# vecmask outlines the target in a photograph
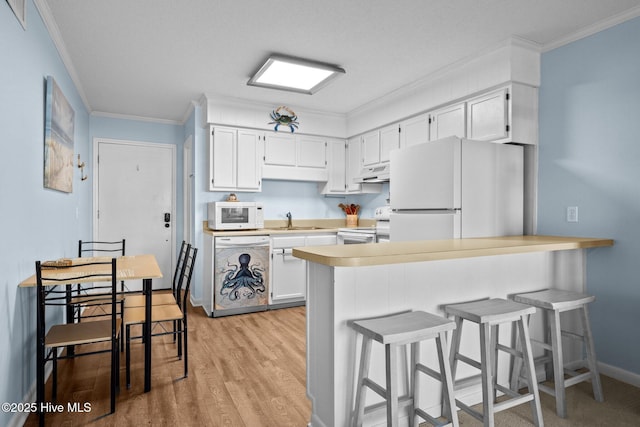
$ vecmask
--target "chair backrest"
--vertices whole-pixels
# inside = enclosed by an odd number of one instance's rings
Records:
[[[190,287],[194,267],[197,253],[197,248],[193,247],[189,244],[187,247],[181,272],[177,287],[176,297],[176,301],[185,314],[186,312],[186,304]]]
[[[182,277],[182,271],[185,258],[188,250],[188,245],[184,239],[182,242],[175,269],[172,284],[172,290],[173,294],[177,302],[178,298],[177,290],[179,287],[179,283]]]
[[[126,240],[124,238],[120,241],[87,241],[79,240],[78,245],[78,257],[108,256],[112,257],[117,255],[120,256],[125,256],[125,244]],[[121,291],[125,292],[126,287],[124,279],[121,283]],[[80,294],[80,288],[79,286],[76,293]]]
[[[125,256],[125,238],[120,241],[87,241],[79,240],[78,247],[78,257],[103,256],[114,256],[116,255]]]
[[[44,322],[44,314],[45,306],[51,305],[60,306],[66,306],[68,297],[65,289],[57,290],[58,285],[65,285],[74,283],[83,284],[93,284],[92,289],[102,289],[101,293],[95,294],[96,298],[108,292],[111,296],[112,325],[115,330],[117,309],[116,296],[117,291],[116,284],[117,280],[116,257],[105,261],[86,262],[70,265],[49,265],[40,261],[36,261],[36,274],[37,290],[41,303],[40,309],[42,322]]]

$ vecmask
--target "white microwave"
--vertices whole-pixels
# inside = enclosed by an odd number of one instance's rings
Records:
[[[223,201],[219,202],[208,202],[208,228],[214,230],[237,230],[260,229],[264,228],[264,220],[263,207],[262,203],[254,202]]]

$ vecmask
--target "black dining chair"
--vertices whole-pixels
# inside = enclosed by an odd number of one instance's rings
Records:
[[[177,300],[176,291],[178,281],[180,278],[183,264],[187,251],[187,243],[183,239],[176,263],[172,283],[172,293],[164,292],[153,292],[152,297],[152,305],[157,305],[176,304]],[[124,304],[125,308],[134,307],[144,307],[145,303],[145,296],[136,294],[137,295],[127,295]]]
[[[122,319],[118,311],[116,268],[116,258],[111,259],[95,262],[81,262],[71,265],[48,265],[39,261],[36,262],[36,276],[38,299],[37,379],[38,383],[37,399],[38,411],[45,400],[45,366],[47,362],[52,361],[52,401],[57,399],[58,360],[110,352],[111,359],[110,380],[110,414],[115,412],[116,401],[115,395],[119,385],[119,344]],[[105,309],[109,318],[101,320],[91,320],[79,323],[54,324],[47,331],[46,318],[47,307],[55,307],[59,308],[67,306],[67,291],[57,287],[69,283],[78,283],[80,287],[88,285],[99,292],[98,297],[104,301],[105,295],[109,295],[108,309]],[[83,351],[59,353],[61,348],[81,346]],[[44,424],[44,412],[40,412],[40,424]]]
[[[152,311],[152,337],[167,335],[173,335],[174,339],[179,336],[177,343],[177,353],[178,359],[183,359],[184,365],[184,378],[188,377],[188,363],[187,304],[190,286],[197,253],[197,249],[188,244],[176,286],[176,304],[154,305]],[[132,335],[131,327],[135,325],[142,325],[145,320],[145,306],[125,307],[124,317],[126,348],[126,378],[127,388],[130,388],[130,370],[131,340],[142,339],[142,335]],[[168,327],[170,322],[174,327]]]
[[[75,290],[71,291],[71,285],[68,286],[68,295],[67,323],[81,322],[83,318],[102,317],[109,316],[109,309],[103,307],[108,307],[111,296],[107,293],[100,294],[99,290],[87,286],[83,287],[77,284]],[[79,240],[78,245],[78,258],[86,257],[90,258],[104,256],[112,257],[125,255],[125,247],[126,239],[116,241],[87,241]],[[126,288],[124,280],[120,281],[120,290],[118,295],[116,296],[120,313],[124,312],[124,304]],[[97,310],[92,310],[91,314],[83,315],[84,310],[89,307],[95,307]],[[125,332],[121,329],[121,335]],[[69,351],[74,352],[71,347]]]

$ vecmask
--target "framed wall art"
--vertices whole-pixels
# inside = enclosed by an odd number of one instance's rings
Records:
[[[74,111],[53,78],[48,75],[46,83],[45,133],[44,150],[44,187],[68,193],[72,192],[74,165]]]
[[[26,10],[27,0],[6,0],[9,5],[14,13],[16,17],[24,29],[26,30]]]

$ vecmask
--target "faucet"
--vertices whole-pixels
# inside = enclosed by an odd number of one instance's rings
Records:
[[[292,216],[291,212],[287,212],[286,215],[287,219],[287,229],[291,229],[293,228],[292,221]]]

